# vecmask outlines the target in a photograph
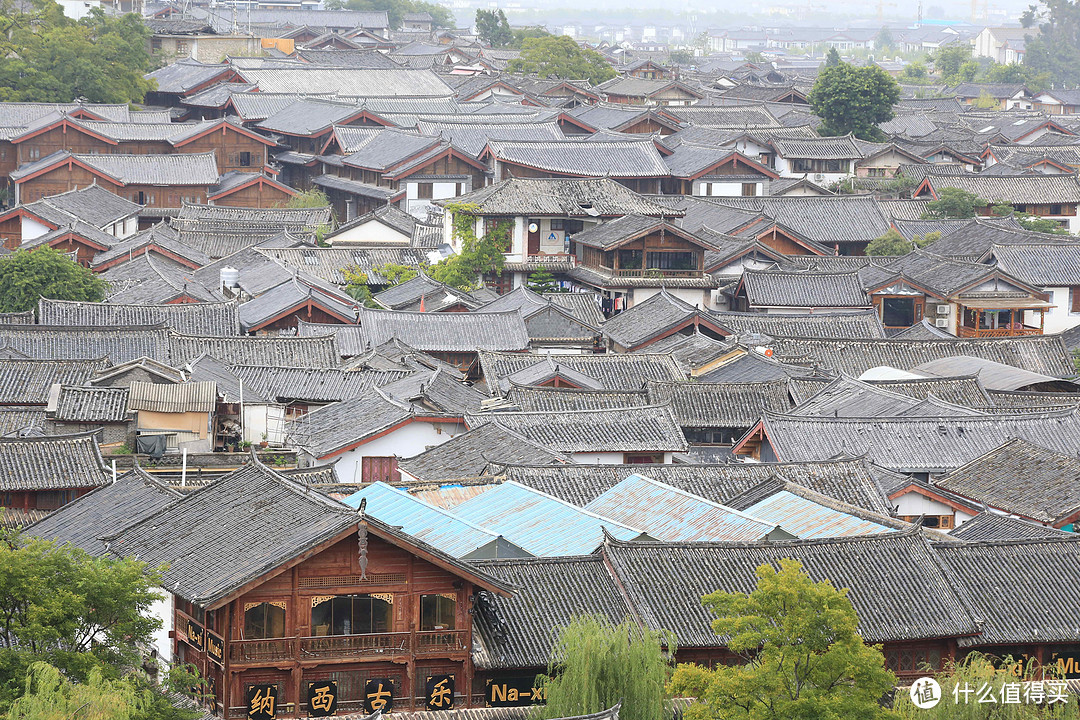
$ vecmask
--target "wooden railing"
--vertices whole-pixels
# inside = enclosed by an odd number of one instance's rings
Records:
[[[375,633],[371,634],[309,637],[300,638],[300,652],[302,657],[335,658],[377,654],[402,653],[410,651],[410,633]]]
[[[614,274],[619,277],[639,277],[656,278],[660,279],[665,278],[695,278],[704,277],[703,271],[699,270],[671,270],[649,269],[618,269]]]
[[[378,656],[394,654],[438,654],[467,650],[465,630],[443,630],[439,631],[375,633],[368,634],[245,640],[234,640],[229,642],[229,656],[231,662],[240,664],[295,659],[334,659]]]
[[[275,638],[277,639],[235,640],[229,642],[229,655],[231,663],[247,663],[291,659],[296,657],[296,638]]]
[[[465,649],[465,630],[443,630],[441,631],[427,631],[415,633],[416,642],[415,649],[416,654],[427,653],[441,653]]]
[[[965,326],[958,326],[957,336],[963,338],[1002,338],[1035,335],[1042,335],[1044,331],[1040,328],[1025,327],[1015,328],[972,328]]]

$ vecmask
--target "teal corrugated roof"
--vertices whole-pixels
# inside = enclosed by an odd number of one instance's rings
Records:
[[[603,543],[603,528],[619,540],[651,539],[640,530],[594,513],[515,482],[506,482],[466,501],[453,509],[456,516],[504,536],[512,542],[537,556],[552,557],[590,554]]]
[[[596,513],[645,530],[652,537],[666,541],[752,541],[764,539],[777,531],[776,525],[661,482],[637,474],[629,476],[586,505],[586,509]],[[781,532],[785,539],[791,539],[791,535]]]
[[[780,491],[757,503],[746,508],[744,512],[757,518],[781,525],[784,529],[802,539],[849,537],[893,531],[893,528],[827,507],[784,490]]]
[[[344,499],[344,503],[354,508],[359,507],[361,500],[366,499],[365,513],[388,525],[400,527],[406,533],[413,536],[454,557],[468,559],[507,557],[526,557],[531,554],[508,542],[497,533],[485,529],[419,499],[400,489],[378,482],[364,488]]]

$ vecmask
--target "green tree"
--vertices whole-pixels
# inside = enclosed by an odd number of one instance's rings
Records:
[[[542,678],[546,691],[547,703],[534,709],[536,720],[562,718],[596,713],[622,702],[619,720],[663,720],[671,715],[665,711],[665,687],[671,675],[671,658],[676,650],[675,637],[669,633],[649,631],[628,620],[616,625],[603,616],[574,617],[561,631],[553,647],[547,678]]]
[[[842,62],[840,55],[836,47],[830,47],[826,55],[825,67],[830,68],[839,66]]]
[[[979,96],[970,103],[972,107],[980,109],[986,109],[990,110],[999,108],[1001,104],[999,100],[992,96],[987,89],[983,88],[980,92]]]
[[[1037,28],[1038,32],[1026,37],[1024,64],[1037,73],[1046,73],[1051,81],[1058,86],[1067,87],[1075,84],[1080,76],[1080,0],[1042,0],[1037,4],[1032,4],[1020,19],[1025,28]]]
[[[475,17],[475,23],[478,37],[480,41],[494,48],[506,47],[513,42],[514,37],[505,14],[502,9],[487,10],[477,9]]]
[[[916,235],[913,237],[916,247],[920,248],[924,248],[941,239],[943,233],[936,231],[930,232],[921,235]]]
[[[561,288],[552,274],[545,269],[542,268],[528,276],[528,288],[534,292],[541,294],[547,293],[560,292]]]
[[[921,62],[912,62],[905,66],[897,78],[900,83],[909,84],[927,84],[930,82],[928,72],[926,66]]]
[[[467,203],[447,203],[444,210],[452,214],[453,237],[459,248],[457,253],[431,266],[429,274],[433,279],[459,289],[468,290],[476,289],[486,274],[501,275],[505,262],[505,254],[511,247],[511,226],[509,222],[500,223],[480,237],[475,232],[477,206]]]
[[[111,678],[100,668],[92,669],[85,682],[74,682],[63,675],[59,669],[44,662],[37,662],[28,668],[22,696],[12,703],[5,716],[7,720],[124,720],[191,720],[201,713],[173,707],[156,689],[137,677]]]
[[[414,278],[418,275],[418,269],[413,266],[405,265],[394,263],[386,263],[373,269],[388,281],[389,286],[394,286],[408,281]]]
[[[893,106],[900,100],[900,89],[896,82],[887,72],[875,64],[857,68],[845,62],[835,66],[826,68],[820,72],[809,96],[811,107],[814,113],[824,120],[819,130],[822,135],[831,136],[852,133],[860,139],[876,141],[884,140],[885,136],[877,125],[894,117]]]
[[[971,47],[959,45],[951,45],[940,49],[929,57],[934,64],[935,70],[945,83],[949,85],[955,85],[962,81],[959,74],[961,66],[971,59]]]
[[[524,27],[511,28],[513,39],[508,47],[515,49],[520,49],[526,40],[553,36],[544,27],[538,26],[528,26]]]
[[[342,6],[348,9],[363,11],[386,11],[391,28],[397,29],[402,26],[403,16],[408,13],[419,13],[426,12],[432,17],[434,27],[453,29],[456,25],[455,18],[449,9],[436,3],[419,0],[349,0]]]
[[[702,600],[717,616],[711,627],[716,634],[727,638],[727,647],[742,658],[745,665],[718,665],[712,670],[696,665],[678,665],[669,689],[677,696],[693,697],[698,700],[685,711],[686,720],[710,720],[714,718],[760,720],[796,720],[826,718],[858,718],[862,720],[886,719],[889,715],[878,703],[895,684],[895,676],[886,668],[880,647],[865,644],[857,631],[858,618],[845,589],[838,590],[828,581],[813,583],[798,561],[783,559],[779,571],[768,562],[757,569],[757,586],[750,594],[715,592]]]
[[[866,254],[873,256],[896,256],[908,254],[912,249],[913,245],[894,228],[890,228],[885,234],[871,241],[866,248]]]
[[[990,83],[1023,84],[1033,92],[1038,92],[1050,86],[1050,74],[1046,72],[1039,72],[1030,66],[1013,63],[1007,64],[995,64],[987,69],[981,80]]]
[[[985,201],[981,200],[974,194],[958,188],[946,187],[937,191],[937,199],[927,203],[923,218],[971,218],[975,216],[975,209],[987,205]]]
[[[100,302],[104,300],[108,284],[101,277],[50,247],[42,247],[32,251],[18,250],[11,254],[0,258],[0,312],[19,312],[36,309],[39,298]]]
[[[757,64],[765,63],[766,59],[764,55],[760,52],[755,51],[746,54],[745,59],[746,62]]]
[[[545,37],[525,39],[522,44],[520,56],[510,61],[507,71],[517,73],[535,73],[542,77],[554,77],[566,80],[587,80],[594,85],[616,77],[616,72],[603,56],[592,50],[581,48],[572,38],[565,36],[549,36]]]
[[[672,51],[669,56],[671,63],[679,65],[689,65],[695,63],[695,56],[692,50],[688,49],[684,49],[680,50]]]
[[[283,206],[287,208],[299,209],[302,208],[318,208],[330,206],[330,202],[325,192],[318,188],[312,188],[311,190],[299,191],[285,202]]]
[[[141,102],[154,83],[144,78],[144,74],[155,68],[155,62],[148,50],[150,32],[138,15],[107,15],[97,7],[78,22],[65,17],[61,8],[54,0],[33,0],[27,3],[5,2],[0,10],[0,101],[69,102],[81,97],[94,102],[122,103]]]
[[[1013,217],[1023,229],[1032,232],[1057,235],[1069,235],[1068,231],[1057,221],[1048,218],[1035,216],[1017,211],[1010,203],[1003,201],[997,201],[991,208],[993,215],[1000,217]]]
[[[883,27],[879,32],[875,38],[874,45],[875,50],[879,52],[890,52],[894,49],[895,41],[891,32],[887,27]]]

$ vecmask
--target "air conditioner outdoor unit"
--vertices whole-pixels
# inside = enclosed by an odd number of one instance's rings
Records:
[[[936,311],[938,315],[948,315],[949,311],[949,305],[938,305]]]
[[[948,325],[948,320],[945,318],[936,318],[935,321],[935,326],[939,328],[946,328]]]
[[[825,177],[824,174],[818,173],[814,175],[815,182],[819,182],[823,181]]]

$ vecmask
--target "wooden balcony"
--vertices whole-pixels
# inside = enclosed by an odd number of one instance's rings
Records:
[[[445,630],[441,631],[374,633],[367,634],[228,641],[230,662],[238,664],[248,664],[288,660],[371,658],[402,654],[439,655],[466,650],[466,630]]]
[[[634,269],[626,269],[620,268],[614,272],[615,276],[620,277],[639,277],[663,279],[664,278],[697,278],[704,277],[704,273],[701,269],[687,270]]]
[[[957,335],[961,338],[1000,338],[1015,337],[1035,335],[1042,335],[1044,331],[1040,328],[1035,328],[1026,326],[1018,327],[986,328],[973,328],[960,325],[957,329]]]

